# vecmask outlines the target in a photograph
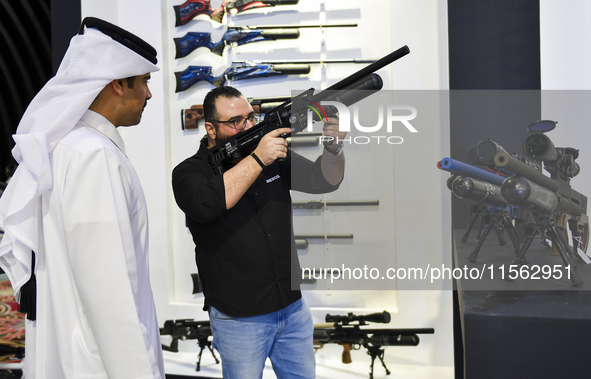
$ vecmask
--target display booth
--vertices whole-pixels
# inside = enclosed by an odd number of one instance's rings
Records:
[[[355,123],[355,114],[351,113],[351,142],[345,146],[346,166],[345,180],[337,191],[319,196],[293,192],[294,208],[293,226],[296,235],[308,245],[298,250],[301,267],[318,270],[304,273],[303,293],[317,323],[325,322],[325,315],[365,314],[388,311],[392,320],[379,328],[433,328],[436,333],[421,335],[419,346],[385,347],[384,361],[391,372],[399,377],[453,377],[453,357],[451,281],[424,285],[399,279],[381,279],[388,270],[451,266],[451,250],[449,193],[440,185],[445,175],[435,168],[437,160],[448,154],[449,136],[447,93],[447,33],[445,4],[373,1],[365,2],[300,0],[298,4],[256,9],[225,16],[220,24],[206,15],[198,15],[184,25],[176,26],[175,1],[82,1],[82,17],[90,15],[108,20],[143,37],[158,49],[160,71],[153,74],[150,84],[153,95],[138,126],[122,130],[129,155],[142,181],[150,213],[150,252],[151,278],[160,322],[179,319],[207,320],[202,293],[193,293],[195,275],[194,244],[172,194],[171,171],[178,163],[195,153],[205,132],[202,119],[192,125],[185,112],[200,103],[213,85],[203,80],[177,92],[178,73],[191,66],[210,67],[213,76],[219,76],[237,61],[307,62],[310,73],[227,81],[249,98],[290,97],[313,87],[318,93],[369,64],[350,60],[376,60],[403,46],[408,46],[410,54],[377,71],[383,81],[383,91],[363,101],[366,115]],[[189,32],[208,34],[215,44],[234,26],[279,26],[296,28],[300,38],[254,42],[225,48],[221,56],[213,53],[203,46],[178,59],[175,39],[185,38]],[[363,348],[351,352],[353,364],[341,364],[342,346],[326,344],[316,352],[318,377],[366,377],[370,361]],[[199,372],[194,371],[199,348],[196,341],[179,341],[179,353],[165,352],[167,374],[221,377],[221,368],[205,350]],[[294,140],[294,150],[312,159],[323,151],[318,143],[303,146]],[[349,280],[318,276],[323,268],[351,269]],[[376,359],[375,378],[387,374]],[[322,124],[313,124],[311,130],[319,132]],[[381,271],[380,280],[367,277]],[[413,130],[399,120],[406,117]],[[265,377],[274,377],[270,369],[265,369]],[[211,0],[213,10],[221,5]],[[335,24],[354,24],[349,26],[330,27]],[[163,343],[169,343],[169,337],[163,336]]]

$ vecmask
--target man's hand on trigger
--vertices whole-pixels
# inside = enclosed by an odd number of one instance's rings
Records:
[[[262,138],[254,152],[266,167],[271,164],[278,158],[287,158],[287,142],[285,138],[279,137],[283,134],[289,134],[292,130],[289,128],[279,128],[268,133]]]
[[[339,126],[339,120],[336,118],[328,118],[324,119],[323,132],[324,136],[333,138],[331,139],[328,138],[324,140],[330,141],[330,148],[335,149],[341,144],[347,133],[346,131],[340,131]]]

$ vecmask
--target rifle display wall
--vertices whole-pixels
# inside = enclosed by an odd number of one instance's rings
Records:
[[[169,118],[172,129],[171,153],[173,162],[178,162],[195,153],[200,139],[204,136],[203,120],[191,121],[190,126],[183,129],[183,121],[188,120],[181,112],[203,103],[203,97],[215,86],[205,81],[196,83],[182,91],[176,92],[177,74],[190,66],[211,67],[213,75],[219,75],[235,61],[262,60],[300,61],[308,60],[376,59],[390,52],[388,17],[382,4],[369,4],[361,9],[355,1],[335,1],[300,0],[297,5],[289,5],[244,12],[231,17],[225,16],[220,23],[212,21],[205,15],[199,15],[184,25],[176,26],[174,7],[180,5],[181,1],[167,1],[167,32],[163,36],[167,50],[166,59],[171,101]],[[356,195],[348,193],[312,197],[323,200],[346,200],[353,196],[360,200],[374,199],[385,202],[383,206],[378,205],[355,207],[353,221],[335,230],[326,227],[337,218],[342,219],[347,207],[331,207],[317,216],[309,211],[296,211],[296,223],[302,223],[309,228],[295,225],[296,233],[336,234],[355,234],[355,239],[307,239],[308,248],[299,252],[302,267],[324,267],[331,262],[330,255],[344,249],[350,251],[346,255],[355,255],[354,250],[372,249],[367,244],[378,244],[384,229],[393,230],[393,173],[387,173],[389,183],[383,187],[389,200],[371,196],[371,189],[355,189]],[[238,88],[247,97],[288,97],[312,87],[321,90],[358,70],[367,64],[310,64],[310,74],[233,81],[226,83]],[[249,43],[235,48],[226,47],[221,55],[213,54],[208,48],[200,47],[184,57],[177,58],[177,42],[190,32],[210,33],[211,42],[219,42],[230,27],[242,25],[322,25],[343,24],[358,26],[326,28],[298,28],[299,38]],[[192,295],[179,289],[192,287],[190,276],[195,271],[192,253],[175,259],[176,297],[185,301],[199,301],[201,295]],[[327,306],[327,299],[336,305],[361,307],[373,305],[371,298],[361,294],[357,297],[336,293],[329,296],[321,291],[310,295],[311,306]],[[314,136],[301,135],[293,138],[293,147],[313,160],[323,151]],[[176,228],[173,232],[180,241],[179,250],[193,251],[193,243],[185,228]],[[383,296],[375,306],[396,307],[395,293],[390,296]],[[367,36],[380,34],[384,37],[379,45],[367,44]],[[374,224],[363,222],[363,218],[374,217],[378,210],[385,219]],[[385,82],[389,81],[389,68],[379,71]],[[391,254],[384,265],[393,266],[395,254]],[[351,173],[363,168],[353,166],[355,158],[351,155]],[[306,196],[294,193],[294,200],[310,200]],[[323,280],[314,285],[312,289],[324,288],[325,284]],[[382,157],[388,162],[393,157]],[[319,123],[315,131],[321,131]],[[212,0],[211,7],[217,8]]]
[[[195,128],[182,130],[181,111],[203,103],[203,98],[213,85],[200,82],[183,91],[176,92],[175,72],[183,70],[190,65],[211,66],[214,74],[222,73],[233,60],[366,59],[379,58],[406,44],[411,48],[410,60],[398,62],[377,73],[384,79],[384,89],[437,88],[445,70],[437,68],[439,56],[447,49],[438,45],[445,22],[441,23],[439,6],[427,9],[414,2],[387,2],[376,0],[361,3],[351,0],[300,0],[298,5],[248,12],[224,20],[225,25],[251,25],[357,23],[356,28],[301,29],[299,39],[254,43],[226,50],[224,56],[218,56],[203,47],[181,59],[175,59],[174,38],[180,38],[190,31],[211,32],[212,41],[219,41],[227,28],[201,15],[182,27],[175,27],[173,6],[183,1],[163,1],[162,64],[165,84],[167,148],[170,170],[180,162],[195,153],[204,134],[202,121],[198,121]],[[405,263],[407,267],[422,265],[433,256],[442,257],[442,246],[446,246],[445,237],[439,230],[443,218],[438,176],[434,172],[428,173],[434,155],[444,154],[448,133],[437,112],[429,112],[432,130],[420,129],[420,146],[405,143],[390,151],[358,151],[345,147],[348,181],[336,193],[325,195],[308,195],[293,193],[294,202],[373,201],[362,206],[331,205],[313,209],[294,209],[295,234],[352,235],[352,239],[303,239],[308,246],[298,251],[302,267],[317,269],[331,267],[344,258],[348,267],[362,267],[369,253],[388,250],[377,264],[385,268]],[[438,332],[430,338],[440,353],[435,357],[429,353],[434,346],[426,343],[411,349],[391,349],[386,351],[385,361],[402,360],[447,366],[450,354],[449,319],[440,315],[445,295],[435,297],[418,291],[398,291],[394,280],[390,291],[362,291],[342,288],[343,282],[320,279],[303,286],[305,298],[316,320],[321,320],[329,308],[331,313],[370,313],[387,309],[392,315],[392,327],[434,327]],[[203,300],[202,294],[191,294],[193,286],[190,274],[195,273],[194,244],[185,226],[185,217],[170,197],[169,202],[169,217],[166,225],[171,241],[168,246],[168,294],[171,304],[159,313],[159,319],[199,318]],[[335,64],[326,66],[311,65],[309,74],[238,81],[228,84],[236,86],[248,98],[274,97],[297,94],[312,87],[321,90],[357,71],[365,65]],[[354,363],[341,367],[339,346],[325,346],[317,356],[318,370],[339,364],[339,374],[348,371],[367,374],[367,365],[365,352],[352,352]],[[322,146],[296,147],[304,155],[314,159],[322,152]],[[151,219],[151,226],[160,221]],[[178,311],[171,315],[170,308]]]

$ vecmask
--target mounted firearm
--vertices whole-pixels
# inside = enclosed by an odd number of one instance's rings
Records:
[[[574,248],[586,251],[589,240],[589,223],[587,213],[587,197],[574,190],[570,185],[570,179],[579,174],[580,168],[575,161],[578,157],[578,150],[571,148],[556,148],[552,142],[544,133],[553,130],[557,122],[545,120],[530,124],[528,129],[532,134],[526,138],[523,144],[524,153],[530,158],[543,161],[545,170],[551,174],[550,178],[536,170],[505,153],[501,152],[494,156],[496,166],[503,167],[517,175],[508,179],[502,184],[501,189],[503,196],[508,202],[530,210],[536,215],[535,226],[530,232],[522,248],[518,259],[524,255],[532,240],[538,232],[552,240],[553,246],[561,257],[565,267],[569,267],[571,280],[574,286],[580,287],[583,283],[575,271],[575,267],[570,264],[570,258],[574,255],[565,236],[567,222],[571,231]]]
[[[208,49],[213,53],[217,55],[222,56],[227,46],[233,47],[261,41],[273,41],[283,39],[296,39],[300,37],[299,29],[304,28],[325,28],[348,27],[356,27],[358,24],[330,24],[326,25],[302,25],[298,26],[282,25],[254,26],[229,26],[219,42],[213,42],[211,38],[211,33],[207,32],[189,32],[182,37],[174,39],[176,50],[176,54],[175,59],[185,57],[195,50],[200,47],[204,47]]]
[[[264,119],[256,125],[249,129],[225,140],[212,148],[208,157],[208,162],[215,175],[223,173],[230,162],[248,155],[255,149],[262,137],[273,130],[289,126],[293,135],[305,129],[308,116],[308,110],[314,103],[318,104],[322,101],[338,101],[346,106],[353,104],[380,90],[383,84],[381,77],[374,72],[411,52],[406,45],[333,85],[326,90],[314,95],[314,89],[312,88],[298,95],[267,113]],[[323,107],[330,110],[328,117],[337,114],[328,107]]]
[[[200,371],[200,367],[203,349],[208,348],[218,365],[219,361],[213,350],[209,339],[212,335],[210,323],[209,321],[195,321],[192,319],[183,319],[179,320],[166,320],[163,328],[160,328],[160,335],[169,335],[172,337],[172,341],[169,346],[162,344],[163,350],[174,352],[178,352],[178,340],[197,340],[200,350],[198,356],[198,360],[196,364],[196,371]]]
[[[506,244],[498,230],[507,230],[513,244],[518,250],[519,240],[519,232],[526,221],[533,219],[528,211],[509,205],[501,194],[500,187],[507,176],[513,176],[512,172],[496,166],[493,160],[496,154],[502,152],[508,155],[505,149],[489,138],[482,141],[467,151],[466,158],[470,165],[450,158],[444,158],[438,164],[438,168],[448,171],[455,175],[453,189],[448,179],[448,188],[458,197],[472,200],[479,203],[471,207],[467,229],[460,240],[465,243],[474,224],[480,217],[481,223],[477,240],[482,241],[483,224],[494,225],[501,245]],[[524,157],[516,151],[512,156],[536,170],[541,171],[539,164]],[[478,245],[470,256],[474,262],[480,249]],[[517,229],[510,223],[508,219],[516,219]],[[456,176],[462,176],[462,178],[455,182]],[[479,165],[487,168],[476,167],[472,165]],[[517,237],[517,246],[514,239]]]
[[[369,322],[376,323],[389,323],[391,319],[390,313],[385,312],[365,315],[355,315],[351,313],[344,315],[326,315],[325,320],[333,325],[323,326],[315,325],[313,341],[316,347],[320,348],[327,343],[343,345],[342,363],[351,363],[350,351],[360,349],[362,345],[371,357],[369,379],[373,378],[375,358],[379,358],[388,376],[390,373],[383,359],[385,346],[417,346],[420,341],[417,334],[433,334],[435,330],[431,328],[419,329],[367,329],[361,328]]]
[[[249,0],[224,0],[221,6],[214,10],[210,4],[210,0],[188,0],[180,6],[173,6],[175,14],[175,27],[185,25],[195,17],[202,14],[208,15],[212,20],[221,23],[226,12],[233,14],[240,13],[252,9],[271,7],[279,5],[294,5],[298,4],[299,0],[259,0],[255,1]]]
[[[276,65],[266,64],[243,64],[239,65],[233,65],[227,69],[219,76],[214,76],[212,72],[212,68],[207,66],[190,66],[181,72],[175,72],[176,82],[176,88],[175,92],[180,92],[186,90],[199,81],[206,81],[216,86],[220,86],[225,85],[227,80],[233,81],[275,76],[295,75],[308,74],[310,71],[310,66],[306,64],[280,64]]]
[[[375,62],[372,60],[364,60],[350,59],[348,60],[329,60],[275,61],[233,61],[231,66],[227,69],[219,76],[214,76],[212,72],[212,68],[207,66],[190,66],[181,72],[175,72],[176,82],[176,92],[180,92],[186,90],[199,81],[206,81],[216,86],[224,86],[227,80],[233,81],[275,76],[296,75],[307,74],[311,71],[309,64],[340,63],[364,63]]]
[[[466,242],[471,229],[480,216],[481,222],[486,226],[478,236],[477,244],[468,258],[472,262],[476,262],[480,250],[485,240],[492,229],[496,230],[500,245],[506,244],[502,236],[502,232],[506,231],[513,245],[516,256],[519,251],[519,238],[518,233],[513,225],[511,220],[516,218],[515,214],[519,208],[507,204],[507,200],[503,199],[500,186],[476,179],[462,176],[456,176],[451,184],[451,191],[459,198],[472,200],[479,202],[471,210],[470,220],[467,229],[461,239],[462,242]]]

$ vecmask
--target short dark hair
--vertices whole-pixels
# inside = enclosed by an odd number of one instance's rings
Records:
[[[218,115],[217,110],[215,104],[216,100],[221,97],[228,98],[241,97],[242,93],[234,87],[228,86],[221,86],[213,89],[206,95],[203,104],[204,120],[207,122],[211,122],[218,119]],[[216,123],[213,124],[217,127]]]

